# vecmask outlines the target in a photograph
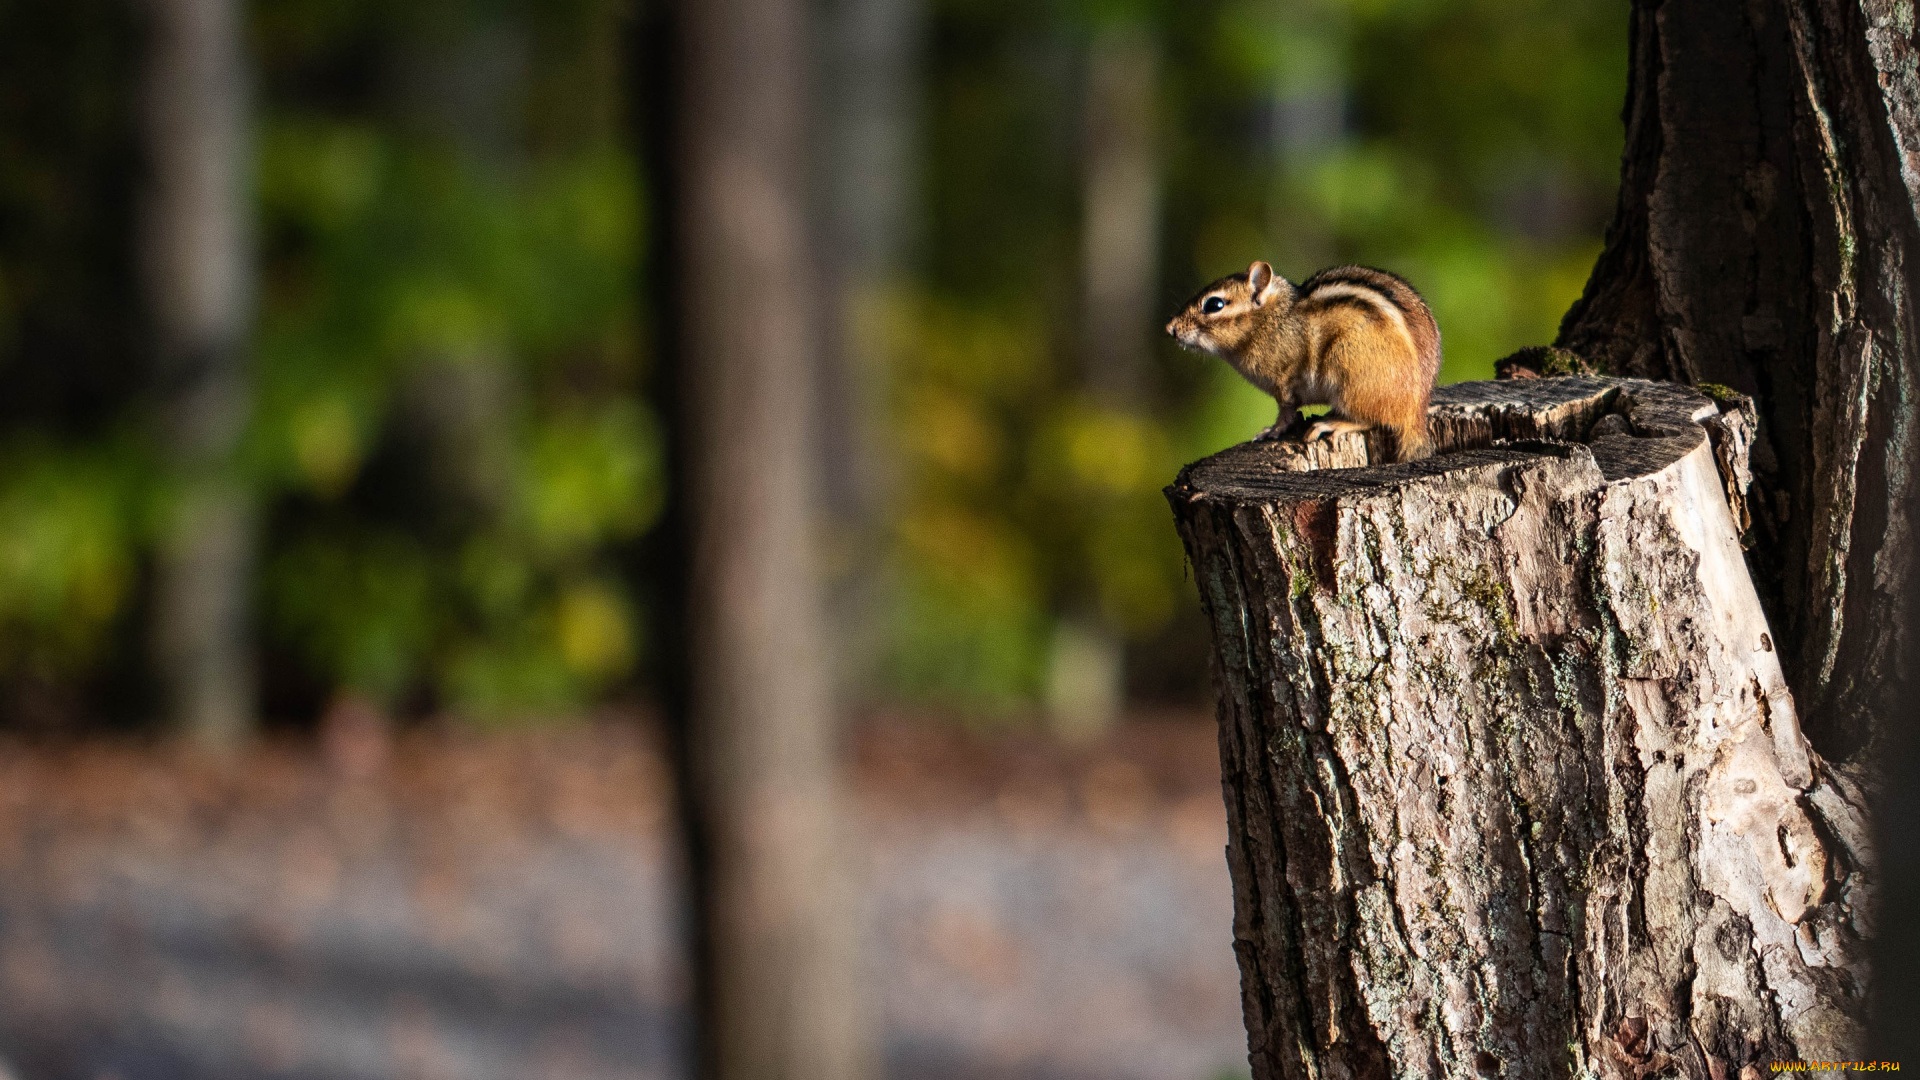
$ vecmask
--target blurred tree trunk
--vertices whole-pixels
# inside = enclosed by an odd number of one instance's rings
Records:
[[[1582,298],[1567,315],[1558,341],[1614,373],[1726,385],[1755,398],[1761,419],[1754,457],[1753,541],[1748,554],[1813,744],[1829,757],[1842,758],[1872,743],[1913,698],[1915,673],[1897,663],[1920,572],[1911,506],[1920,471],[1920,332],[1914,300],[1920,248],[1920,89],[1911,5],[1885,0],[1756,0],[1740,4],[1686,1],[1634,4],[1621,194],[1606,247]]]
[[[1156,127],[1158,49],[1145,27],[1120,22],[1098,28],[1088,50],[1084,116],[1082,268],[1085,383],[1097,399],[1117,408],[1138,409],[1144,404],[1151,378],[1151,347],[1156,338],[1160,225],[1160,184]]]
[[[816,561],[815,300],[807,230],[808,10],[805,0],[684,0],[676,5],[672,200],[674,322],[680,499],[687,540],[685,776],[694,842],[695,901],[701,909],[701,1075],[719,1080],[858,1080],[874,1073],[855,957],[857,901],[842,870],[836,729]]]
[[[251,315],[248,95],[242,43],[242,14],[237,0],[150,0],[151,49],[145,105],[151,173],[144,203],[144,268],[154,330],[163,430],[177,488],[160,544],[154,633],[159,667],[167,685],[169,718],[177,728],[209,744],[231,744],[252,730],[256,706],[249,605],[255,544],[253,504],[232,458],[249,410],[248,339]]]
[[[1093,400],[1105,408],[1136,415],[1147,411],[1152,380],[1152,343],[1156,340],[1160,227],[1160,180],[1156,128],[1158,48],[1148,29],[1135,23],[1113,22],[1095,29],[1087,50],[1083,104],[1081,262],[1083,383]],[[1048,702],[1051,721],[1062,734],[1085,737],[1103,730],[1117,720],[1125,699],[1125,643],[1120,631],[1084,595],[1057,628],[1050,661]]]
[[[468,182],[482,188],[507,187],[519,181],[528,157],[524,120],[527,88],[528,46],[526,29],[507,13],[459,3],[415,25],[397,73],[409,134],[422,148],[450,156]],[[504,512],[510,491],[515,416],[522,390],[511,354],[497,342],[478,342],[438,349],[418,358],[404,388],[402,417],[425,460],[431,484],[422,508],[439,534],[451,538],[491,523]]]
[[[907,275],[918,184],[914,149],[920,100],[920,67],[925,0],[832,0],[821,7],[815,54],[819,104],[813,169],[819,209],[820,322],[818,435],[822,443],[823,503],[829,526],[828,610],[838,646],[842,685],[855,695],[872,689],[886,576],[874,570],[883,550],[891,479],[884,450],[889,359],[880,332],[884,307]]]

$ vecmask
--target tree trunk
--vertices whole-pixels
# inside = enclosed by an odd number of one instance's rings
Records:
[[[1160,183],[1157,135],[1159,46],[1147,27],[1127,20],[1097,25],[1088,42],[1082,103],[1081,328],[1082,384],[1092,400],[1105,408],[1136,415],[1147,411],[1151,399],[1160,247]],[[1050,656],[1046,704],[1052,730],[1068,739],[1091,738],[1115,724],[1126,702],[1126,641],[1114,620],[1100,611],[1092,582],[1082,580],[1056,628]]]
[[[1160,196],[1156,124],[1158,48],[1145,28],[1124,23],[1102,27],[1095,32],[1088,48],[1085,111],[1081,271],[1084,300],[1084,382],[1097,400],[1119,408],[1138,408],[1150,389],[1153,343],[1157,332]]]
[[[875,690],[887,579],[873,569],[884,557],[891,478],[885,450],[888,357],[879,327],[884,308],[907,272],[917,200],[915,152],[925,0],[831,0],[820,6],[814,68],[819,78],[817,138],[811,164],[818,190],[820,292],[819,421],[824,510],[832,547],[826,601],[842,684],[850,694],[869,695]]]
[[[527,32],[512,14],[456,9],[418,21],[395,54],[395,81],[400,85],[405,137],[427,153],[449,155],[471,185],[509,187],[519,182],[529,163],[521,110],[526,98]],[[498,343],[466,343],[422,349],[405,375],[398,419],[413,449],[424,459],[426,478],[415,512],[430,530],[452,537],[496,522],[506,510],[513,466],[514,420],[524,393],[512,355]]]
[[[249,493],[234,472],[232,458],[250,406],[246,353],[252,296],[249,231],[247,99],[240,6],[232,0],[153,0],[146,112],[150,173],[143,212],[146,287],[153,319],[163,430],[176,489],[160,544],[154,633],[158,665],[167,687],[173,726],[210,745],[230,744],[251,730],[255,716],[255,683],[248,612],[254,549],[253,511]]]
[[[676,176],[672,184],[678,304],[675,356],[680,433],[679,484],[687,539],[687,785],[695,842],[695,903],[701,905],[701,1075],[722,1080],[858,1080],[873,1073],[855,965],[854,905],[840,868],[834,717],[813,546],[815,467],[812,279],[806,241],[806,6],[802,0],[685,0],[677,5]]]
[[[1383,449],[1351,436],[1329,447],[1245,444],[1188,467],[1169,493],[1211,623],[1245,1013],[1255,1080],[1288,1077],[1755,1077],[1774,1060],[1851,1058],[1862,1040],[1868,851],[1859,786],[1809,750],[1740,549],[1749,414],[1670,384],[1579,378],[1459,384],[1436,393],[1433,460],[1362,468]]]
[[[1901,702],[1912,700],[1914,674],[1898,662],[1920,571],[1911,507],[1920,475],[1919,329],[1912,300],[1920,242],[1920,85],[1912,5],[1886,0],[1671,0],[1634,3],[1622,184],[1617,215],[1584,297],[1568,314],[1558,341],[1614,374],[1727,385],[1756,399],[1760,421],[1754,452],[1756,537],[1749,558],[1815,747],[1838,759],[1868,745]]]

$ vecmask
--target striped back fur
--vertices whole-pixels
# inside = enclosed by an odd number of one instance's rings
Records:
[[[1437,377],[1442,359],[1440,332],[1428,305],[1410,283],[1392,272],[1356,265],[1342,265],[1318,271],[1298,286],[1299,302],[1325,304],[1356,303],[1372,305],[1375,298],[1387,302],[1383,312],[1400,325],[1408,335],[1429,387]]]

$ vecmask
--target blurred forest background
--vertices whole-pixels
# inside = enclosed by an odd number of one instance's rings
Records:
[[[1248,437],[1271,419],[1271,404],[1218,362],[1177,352],[1157,328],[1202,283],[1264,257],[1294,280],[1335,261],[1361,261],[1404,273],[1430,298],[1445,335],[1444,381],[1488,377],[1497,356],[1550,338],[1596,256],[1616,188],[1627,0],[822,0],[813,43],[817,278],[825,305],[821,423],[830,601],[850,699],[994,725],[1095,729],[1129,706],[1204,700],[1204,633],[1160,491],[1181,463]],[[658,641],[647,540],[665,501],[661,407],[654,398],[655,224],[637,133],[648,106],[634,0],[255,0],[245,29],[252,93],[253,312],[243,351],[249,386],[225,463],[257,539],[246,575],[259,722],[299,728],[344,707],[400,719],[443,714],[479,726],[530,725],[648,696]],[[0,0],[0,718],[19,730],[151,729],[163,713],[154,626],[165,536],[187,495],[166,436],[169,390],[141,268],[143,22],[139,5],[117,0]]]
[[[1425,291],[1445,333],[1445,381],[1486,377],[1508,351],[1548,341],[1593,264],[1615,195],[1629,0],[831,0],[718,8],[700,0],[0,0],[0,1052],[22,1080],[298,1080],[714,1076],[715,1049],[861,1062],[799,1075],[964,1080],[1194,1080],[1245,1075],[1215,738],[1206,705],[1206,633],[1161,490],[1183,463],[1252,436],[1274,407],[1218,361],[1176,351],[1159,327],[1202,284],[1263,257],[1294,279],[1343,260],[1398,270]],[[779,250],[787,208],[805,219],[808,298],[776,280],[671,271]],[[717,417],[688,405],[708,385],[791,363],[812,377]],[[731,155],[778,192],[693,200],[680,165]],[[691,429],[736,429],[771,418],[718,481]],[[788,63],[811,71],[804,162],[787,152],[801,118],[782,89]],[[684,577],[690,549],[740,533],[702,593]],[[746,55],[772,71],[754,86],[710,77]],[[807,547],[819,561],[825,628],[807,615]],[[688,85],[721,86],[724,109],[673,97]],[[738,314],[715,349],[685,339]],[[828,639],[832,679],[805,652]],[[675,131],[716,113],[743,123]]]

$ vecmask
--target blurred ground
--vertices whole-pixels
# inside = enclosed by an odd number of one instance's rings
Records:
[[[310,745],[270,745],[226,766],[176,750],[124,744],[0,745],[0,1046],[21,1080],[659,1079],[681,1075],[686,1035],[668,780],[657,746],[631,718],[591,725],[512,734],[415,733],[391,749],[338,732],[322,754]],[[1037,738],[968,736],[945,724],[881,718],[862,729],[852,755],[871,936],[868,959],[891,1078],[1206,1080],[1245,1072],[1213,730],[1209,717],[1172,716],[1134,721],[1100,743],[1072,749]]]

